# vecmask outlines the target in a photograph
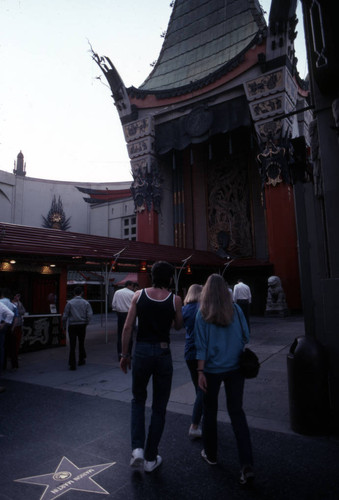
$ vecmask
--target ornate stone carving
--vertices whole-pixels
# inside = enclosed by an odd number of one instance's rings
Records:
[[[208,237],[211,250],[216,252],[222,256],[226,256],[227,253],[239,256],[251,256],[253,252],[252,242],[247,167],[246,160],[241,158],[235,158],[227,164],[225,160],[210,166],[208,173]]]
[[[250,105],[252,112],[253,118],[256,119],[268,116],[276,113],[281,111],[283,105],[282,100],[282,96],[274,97],[270,99],[265,99],[264,101],[256,102]]]
[[[260,173],[263,185],[270,185],[275,186],[282,182],[289,183],[290,181],[286,152],[286,148],[277,146],[271,141],[269,141],[262,152],[257,157],[260,167]]]
[[[255,79],[250,81],[245,84],[246,93],[249,100],[255,99],[263,95],[267,95],[275,92],[283,90],[284,80],[283,76],[283,72],[284,71],[280,70],[275,72],[267,74]]]
[[[118,72],[112,62],[108,57],[104,56],[100,56],[94,52],[90,44],[90,50],[92,54],[92,58],[100,68],[104,74],[109,84],[112,91],[112,96],[114,100],[115,105],[118,111],[120,118],[123,118],[124,116],[131,115],[131,107],[126,88]],[[100,77],[97,78],[100,80]]]
[[[139,156],[155,152],[154,151],[154,138],[150,136],[148,136],[140,140],[131,142],[132,143],[127,144],[127,148],[128,152],[130,158],[133,159]]]
[[[160,213],[161,207],[162,190],[161,186],[162,182],[162,178],[155,158],[148,156],[132,163],[132,167],[133,181],[131,187],[132,194],[135,204],[135,208],[137,212],[141,212],[145,210],[151,211],[152,205],[155,212]]]
[[[152,120],[150,116],[148,116],[141,119],[130,122],[122,127],[123,129],[126,142],[129,143],[132,141],[134,141],[146,136],[154,136],[154,120]]]
[[[284,317],[288,315],[288,309],[285,294],[281,284],[281,279],[277,276],[272,276],[268,278],[268,290],[266,306],[265,315],[268,316],[275,316]]]
[[[51,207],[48,213],[47,217],[42,216],[43,220],[42,227],[55,229],[66,230],[70,228],[70,218],[71,217],[67,218],[63,209],[63,206],[60,195],[57,202],[55,194],[52,201]]]

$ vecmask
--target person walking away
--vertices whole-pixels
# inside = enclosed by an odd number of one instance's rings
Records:
[[[25,315],[26,311],[21,301],[21,294],[18,292],[14,292],[12,298],[12,303],[16,306],[18,313],[16,324],[13,334],[14,334],[14,340],[12,356],[12,365],[14,362],[14,368],[18,368],[18,359],[19,351],[21,343],[22,336],[23,316]]]
[[[10,328],[13,322],[14,318],[14,313],[4,304],[0,300],[0,374],[1,374],[3,367],[5,356],[5,340],[6,330]],[[0,393],[5,391],[5,387],[0,385]]]
[[[234,287],[233,294],[233,301],[240,306],[245,316],[249,330],[250,328],[250,307],[252,299],[251,292],[249,286],[243,283],[242,279],[238,279],[237,283]]]
[[[134,294],[135,289],[137,284],[134,281],[126,280],[124,288],[117,290],[114,294],[112,302],[112,309],[116,311],[117,315],[117,349],[118,359],[120,362],[120,355],[122,351],[122,346],[121,342],[123,329],[127,316]],[[131,335],[130,343],[128,349],[128,353],[131,354],[132,349],[133,339]]]
[[[238,451],[241,471],[239,480],[240,484],[245,484],[254,479],[252,449],[249,429],[243,407],[244,378],[240,371],[239,364],[239,357],[244,348],[245,343],[249,341],[249,332],[247,323],[241,309],[237,304],[233,304],[224,279],[219,274],[212,274],[204,285],[200,301],[200,309],[197,314],[195,325],[195,340],[197,352],[199,384],[204,393],[203,443],[205,448],[201,451],[202,458],[209,464],[214,466],[217,462],[217,451],[218,445],[217,426],[218,397],[221,384],[223,381],[227,402],[227,408],[236,440]]]
[[[170,330],[173,325],[178,331],[182,326],[182,305],[181,298],[173,294],[169,289],[173,281],[174,267],[165,261],[158,261],[151,267],[152,287],[136,291],[122,333],[122,350],[120,364],[121,369],[125,374],[131,367],[131,358],[128,348],[133,327],[136,317],[138,318],[138,328],[132,366],[132,392],[133,396],[131,410],[131,433],[132,455],[130,462],[131,467],[137,467],[143,464],[145,472],[152,472],[162,463],[162,459],[158,452],[158,447],[164,428],[167,404],[170,396],[173,370],[172,358],[170,348]],[[147,436],[145,430],[145,405],[147,397],[147,388],[151,377],[153,389],[152,411]]]
[[[68,322],[68,330],[70,347],[69,360],[69,364],[70,370],[76,370],[76,344],[78,339],[79,354],[78,365],[84,365],[86,362],[85,339],[87,326],[92,318],[93,312],[90,303],[82,297],[83,292],[82,288],[77,286],[74,290],[74,296],[66,305],[63,313],[62,320],[64,329],[66,329]]]
[[[184,300],[184,305],[182,309],[183,320],[186,331],[185,340],[185,358],[187,366],[190,372],[191,377],[195,390],[196,396],[193,408],[191,425],[189,429],[189,437],[192,439],[200,438],[202,434],[201,428],[199,426],[201,420],[203,409],[203,393],[198,384],[198,378],[196,353],[196,349],[194,339],[194,330],[195,318],[199,308],[199,301],[201,292],[203,287],[198,284],[192,284],[189,288],[186,296]]]

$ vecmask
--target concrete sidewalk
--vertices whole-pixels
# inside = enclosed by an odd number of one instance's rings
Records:
[[[20,367],[16,372],[8,371],[4,374],[7,380],[19,381],[69,391],[130,403],[131,399],[131,373],[126,375],[121,372],[117,358],[116,345],[116,314],[109,313],[106,329],[104,316],[96,315],[92,323],[88,328],[86,342],[87,364],[74,371],[68,371],[68,347],[61,347],[20,354]],[[260,375],[255,379],[246,381],[245,387],[244,406],[249,425],[254,428],[290,433],[289,418],[286,357],[290,347],[295,338],[304,334],[304,324],[302,316],[291,316],[286,318],[275,318],[253,317],[251,321],[251,338],[250,345],[257,354],[261,363]],[[174,375],[171,395],[168,407],[169,410],[180,414],[191,415],[194,401],[194,390],[184,358],[185,332],[182,330],[171,334],[171,347],[174,364]],[[230,422],[225,407],[224,394],[220,392],[219,416],[222,421]]]
[[[303,334],[303,319],[299,317],[271,320],[264,318],[252,318],[252,344],[263,364],[258,379],[246,381],[245,408],[249,422],[254,454],[256,478],[252,488],[245,488],[238,485],[239,467],[234,435],[225,412],[224,394],[220,395],[218,466],[210,467],[200,456],[202,445],[201,440],[191,441],[188,437],[194,393],[188,370],[183,359],[184,331],[172,334],[172,350],[174,361],[174,380],[164,431],[159,450],[164,464],[151,474],[133,470],[129,465],[130,453],[130,423],[131,375],[120,372],[116,350],[116,323],[114,315],[110,315],[107,339],[105,329],[97,316],[88,331],[87,346],[87,364],[74,371],[68,370],[68,347],[63,347],[22,354],[18,372],[7,371],[2,383],[8,387],[0,396],[0,447],[1,451],[0,500],[50,500],[60,497],[71,500],[96,499],[99,493],[115,500],[207,500],[211,498],[233,500],[339,500],[339,442],[337,438],[300,436],[291,432],[289,426],[286,357],[294,338]],[[148,422],[150,412],[147,408],[146,417]]]

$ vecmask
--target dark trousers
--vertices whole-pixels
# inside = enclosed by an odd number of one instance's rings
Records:
[[[11,361],[11,366],[13,369],[18,368],[18,353],[20,345],[21,339],[21,333],[22,329],[20,325],[13,328],[15,329],[9,328],[7,329],[5,337],[5,348],[4,369],[8,368],[7,367],[7,362],[9,357]],[[19,345],[17,344],[19,339]]]
[[[132,449],[139,448],[143,448],[145,460],[151,461],[155,460],[158,453],[158,447],[164,428],[167,404],[170,396],[173,370],[172,359],[171,353],[169,348],[161,348],[160,344],[156,344],[137,342],[132,362],[132,391],[133,395],[131,411],[131,439]],[[146,439],[145,424],[145,405],[147,397],[147,387],[151,377],[153,392],[151,419]]]
[[[120,355],[122,351],[122,333],[127,316],[128,312],[117,312],[117,351],[119,361],[120,359]],[[132,350],[133,340],[132,335],[133,337],[133,331],[132,334],[129,344],[128,354],[131,354]]]
[[[186,363],[190,372],[192,381],[194,385],[196,393],[196,397],[193,408],[192,417],[192,424],[197,425],[200,423],[203,411],[203,391],[199,388],[198,381],[198,374],[197,370],[198,366],[198,361],[195,359],[191,360],[186,360]]]
[[[248,300],[240,299],[236,301],[237,305],[239,305],[243,312],[249,329],[250,331],[250,303]]]
[[[5,346],[6,330],[10,327],[6,324],[4,324],[4,325],[0,330],[0,375],[4,368],[5,356]]]
[[[240,466],[249,465],[253,464],[251,441],[246,417],[242,407],[244,383],[244,378],[238,370],[228,372],[215,374],[209,373],[205,373],[207,384],[207,391],[204,395],[203,443],[206,454],[210,461],[217,461],[217,449],[218,445],[217,438],[217,422],[218,398],[221,382],[224,382],[225,391],[227,404],[227,408],[236,440],[240,462]]]
[[[86,354],[84,345],[86,333],[86,329],[87,325],[85,324],[78,324],[74,325],[69,325],[68,329],[70,348],[69,359],[69,363],[70,367],[76,367],[76,343],[78,338],[79,358],[79,363],[82,363],[86,358]]]

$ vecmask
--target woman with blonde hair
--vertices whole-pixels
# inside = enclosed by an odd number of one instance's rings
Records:
[[[192,417],[192,422],[190,426],[188,435],[192,439],[201,438],[202,432],[200,426],[199,428],[203,410],[203,393],[199,387],[198,382],[196,351],[194,340],[194,327],[195,319],[199,306],[200,295],[203,287],[198,284],[192,284],[189,288],[186,296],[184,300],[184,305],[182,309],[184,325],[186,330],[185,341],[185,358],[187,366],[190,372],[192,381],[195,388],[196,396],[193,408]]]
[[[217,274],[212,274],[204,285],[200,299],[200,308],[195,321],[195,342],[197,351],[199,386],[204,392],[203,442],[204,448],[201,453],[206,462],[214,466],[217,462],[217,423],[218,397],[221,383],[224,383],[227,402],[227,407],[236,440],[241,468],[239,483],[245,484],[254,479],[251,441],[246,417],[242,407],[243,400],[244,378],[240,371],[239,364],[239,357],[249,339],[249,332],[246,320],[240,307],[232,303],[231,295],[223,278]]]

